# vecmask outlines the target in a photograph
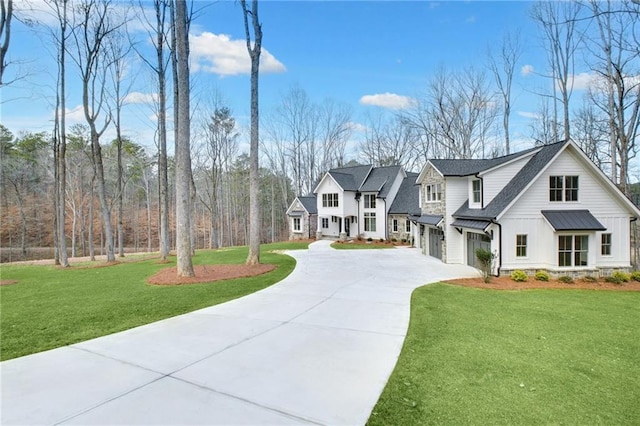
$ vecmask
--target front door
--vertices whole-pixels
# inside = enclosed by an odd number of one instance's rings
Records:
[[[350,218],[348,217],[344,219],[345,227],[345,232],[347,236],[350,236]]]
[[[442,259],[442,238],[444,234],[442,230],[437,228],[429,228],[429,254],[433,257],[440,259]]]
[[[480,248],[491,252],[491,242],[490,238],[483,234],[468,232],[467,235],[467,264],[476,268],[481,269],[479,264],[475,253],[476,249]]]

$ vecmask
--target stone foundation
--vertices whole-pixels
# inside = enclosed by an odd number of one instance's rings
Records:
[[[597,268],[565,270],[560,270],[537,268],[539,269],[523,268],[504,268],[500,269],[500,276],[509,276],[516,270],[522,270],[529,276],[533,277],[537,271],[543,270],[543,271],[547,272],[552,279],[556,279],[562,276],[569,276],[574,279],[584,278],[586,276],[590,276],[596,278],[604,278],[610,276],[616,271],[627,273],[631,271],[631,267],[620,267],[616,268]]]

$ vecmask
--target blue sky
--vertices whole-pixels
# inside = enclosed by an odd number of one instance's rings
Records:
[[[397,112],[403,101],[418,97],[440,65],[456,70],[472,65],[478,69],[486,69],[488,46],[498,47],[506,30],[519,30],[525,47],[517,69],[514,83],[513,132],[515,149],[529,148],[531,141],[527,139],[532,116],[538,109],[537,98],[530,93],[549,83],[531,73],[521,72],[524,66],[543,72],[546,65],[535,25],[529,17],[530,2],[447,1],[434,2],[360,1],[262,1],[259,12],[263,27],[263,61],[260,88],[261,112],[265,114],[278,103],[280,97],[294,85],[304,89],[313,101],[321,101],[326,97],[352,106],[354,123],[365,123],[367,113],[378,111]],[[196,2],[199,14],[191,27],[193,96],[203,99],[215,88],[231,107],[241,125],[246,125],[249,108],[249,77],[241,10],[236,1]],[[11,59],[23,62],[20,69],[30,71],[27,77],[3,89],[0,122],[16,133],[22,130],[42,131],[51,129],[55,67],[46,35],[16,23],[10,49]],[[126,133],[143,145],[151,147],[154,123],[152,110],[141,101],[155,92],[149,74],[142,62],[133,58],[130,65],[131,75],[137,76],[131,90],[137,93],[127,106]],[[69,93],[70,122],[81,119],[78,108],[80,101],[78,88],[71,86]],[[352,150],[360,136],[355,132]],[[131,33],[143,38],[134,26]],[[574,95],[577,100],[581,95],[578,89]],[[74,71],[70,63],[70,78]]]

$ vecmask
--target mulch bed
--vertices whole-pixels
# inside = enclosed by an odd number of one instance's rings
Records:
[[[498,277],[493,277],[489,283],[484,283],[481,277],[476,278],[458,279],[446,281],[446,283],[470,287],[503,290],[543,289],[584,289],[597,290],[620,291],[640,291],[640,282],[636,281],[632,281],[621,284],[610,283],[603,280],[595,282],[591,282],[580,280],[575,280],[574,283],[565,283],[555,280],[551,280],[547,282],[542,281],[538,281],[531,277],[525,282],[519,282],[513,281],[509,276],[502,276]]]
[[[269,264],[248,265],[240,264],[226,264],[222,265],[194,265],[195,277],[177,277],[177,267],[164,268],[154,275],[147,279],[147,283],[155,285],[180,285],[210,282],[238,278],[250,277],[263,274],[271,271],[275,269],[277,265]]]

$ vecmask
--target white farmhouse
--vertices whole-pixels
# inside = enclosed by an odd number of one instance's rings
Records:
[[[421,214],[410,217],[416,225],[416,241],[425,254],[437,257],[448,263],[476,265],[475,249],[482,248],[492,251],[496,256],[495,274],[507,274],[516,269],[525,270],[529,275],[542,268],[556,275],[584,275],[605,276],[616,270],[630,270],[630,222],[639,219],[640,211],[588,158],[573,141],[565,141],[531,149],[495,159],[429,160],[416,180],[421,185],[420,200]]]

